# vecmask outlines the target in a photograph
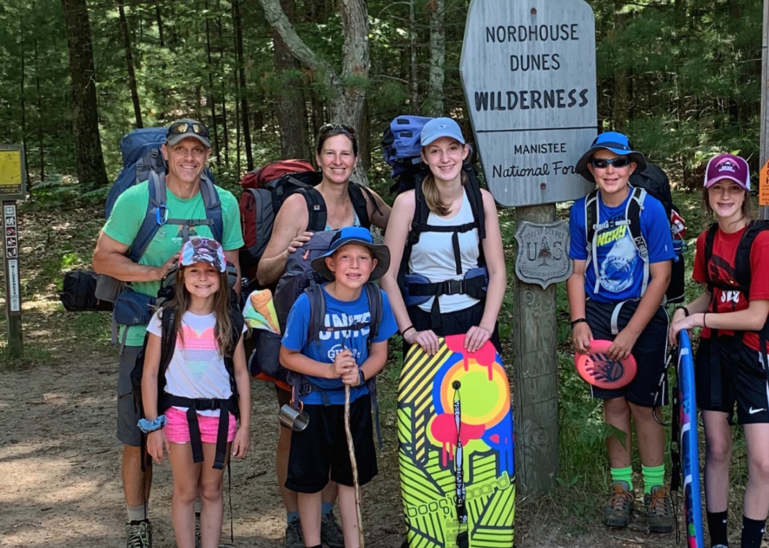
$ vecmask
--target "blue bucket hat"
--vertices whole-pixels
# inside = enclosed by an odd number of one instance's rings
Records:
[[[597,136],[593,142],[590,148],[579,160],[576,165],[576,171],[589,181],[595,182],[594,177],[587,167],[595,151],[602,149],[606,149],[620,156],[626,156],[637,165],[635,172],[640,172],[646,169],[646,161],[643,154],[633,150],[628,139],[624,134],[616,132],[606,132]]]
[[[433,118],[423,126],[421,133],[421,147],[427,146],[436,140],[443,137],[449,137],[464,145],[465,141],[460,127],[456,121],[447,117]]]
[[[361,245],[369,249],[373,257],[377,260],[377,264],[371,273],[368,281],[374,281],[380,278],[389,270],[390,258],[389,248],[383,244],[375,244],[368,229],[361,227],[347,227],[339,230],[336,235],[332,238],[328,252],[321,256],[315,258],[311,264],[312,268],[320,274],[326,279],[332,281],[335,279],[334,273],[330,271],[326,263],[325,258],[330,257],[340,248],[345,245],[352,244]]]

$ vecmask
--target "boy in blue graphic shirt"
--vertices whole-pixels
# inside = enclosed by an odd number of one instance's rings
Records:
[[[344,418],[345,384],[350,386],[350,424],[358,469],[359,485],[366,485],[377,473],[376,456],[373,439],[370,394],[365,382],[383,369],[387,358],[387,340],[397,332],[397,325],[386,294],[377,288],[382,297],[382,317],[376,339],[369,339],[370,306],[364,284],[380,278],[388,269],[390,260],[388,247],[373,243],[370,232],[366,228],[350,227],[342,229],[332,241],[329,252],[313,261],[312,267],[330,282],[322,286],[325,299],[324,327],[316,340],[310,342],[309,331],[311,317],[310,302],[307,293],[302,294],[292,306],[287,322],[280,355],[281,363],[287,368],[304,376],[311,386],[309,394],[299,395],[310,422],[305,430],[292,433],[286,487],[299,493],[298,499],[300,518],[306,547],[320,548],[321,492],[329,480],[339,483],[339,506],[346,546],[354,547],[359,543],[351,464],[346,441]]]
[[[606,390],[591,386],[592,397],[603,399],[605,421],[625,434],[623,441],[614,436],[607,439],[613,490],[604,509],[604,521],[609,526],[626,528],[633,506],[633,493],[631,456],[632,440],[631,417],[635,423],[644,483],[644,500],[650,532],[671,532],[674,526],[669,497],[664,481],[665,429],[653,418],[654,407],[667,404],[667,387],[665,383],[668,317],[662,302],[669,283],[674,252],[669,222],[662,203],[647,194],[640,208],[640,225],[643,242],[634,243],[627,221],[628,206],[634,198],[628,177],[635,171],[643,171],[647,164],[641,152],[633,151],[625,135],[613,132],[600,134],[577,164],[577,171],[587,179],[596,183],[598,190],[595,206],[585,207],[592,194],[575,202],[570,213],[571,256],[575,268],[567,283],[575,351],[587,354],[592,340],[613,340],[608,352],[611,359],[623,359],[632,353],[638,365],[637,375],[630,384],[620,389]],[[587,214],[592,207],[595,230],[592,241],[588,241]]]

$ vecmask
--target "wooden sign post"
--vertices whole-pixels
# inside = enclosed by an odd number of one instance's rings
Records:
[[[555,219],[555,203],[581,198],[593,185],[576,173],[575,166],[582,153],[589,148],[597,132],[597,122],[594,15],[588,4],[581,0],[471,0],[459,68],[487,184],[499,205],[516,207],[515,221],[519,228],[523,222],[550,225]],[[514,325],[516,440],[516,469],[519,489],[530,494],[550,490],[558,473],[558,403],[556,339],[556,287],[551,283],[563,278],[554,273],[565,270],[553,261],[553,275],[548,277],[539,269],[536,284],[515,279]],[[543,242],[541,230],[528,230],[540,240],[522,242],[536,255]]]
[[[5,278],[5,291],[8,343],[8,354],[10,358],[21,358],[23,350],[19,254],[19,231],[18,212],[15,201],[26,197],[26,177],[23,146],[19,145],[0,145],[0,199],[2,203],[3,247],[3,259]]]
[[[767,103],[769,99],[769,0],[763,0],[762,63],[760,125],[760,149],[759,160],[761,168],[759,175],[759,219],[769,219],[769,107]]]

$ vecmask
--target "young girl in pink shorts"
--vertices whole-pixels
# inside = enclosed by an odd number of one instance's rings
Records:
[[[140,420],[139,427],[148,434],[147,451],[158,464],[168,453],[173,475],[172,520],[178,548],[194,548],[196,543],[194,504],[197,497],[201,499],[200,538],[202,548],[218,548],[223,517],[223,470],[229,454],[236,458],[245,458],[250,444],[250,390],[242,334],[245,328],[242,316],[231,308],[226,271],[226,260],[221,245],[213,239],[193,236],[182,248],[175,280],[176,296],[156,313],[149,324],[142,381],[142,395],[146,419]]]

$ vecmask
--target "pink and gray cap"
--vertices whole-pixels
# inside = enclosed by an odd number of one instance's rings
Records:
[[[724,153],[716,156],[709,161],[707,165],[705,177],[705,188],[709,188],[719,181],[726,180],[730,180],[737,184],[746,191],[750,191],[750,179],[748,163],[743,158],[730,154]]]

